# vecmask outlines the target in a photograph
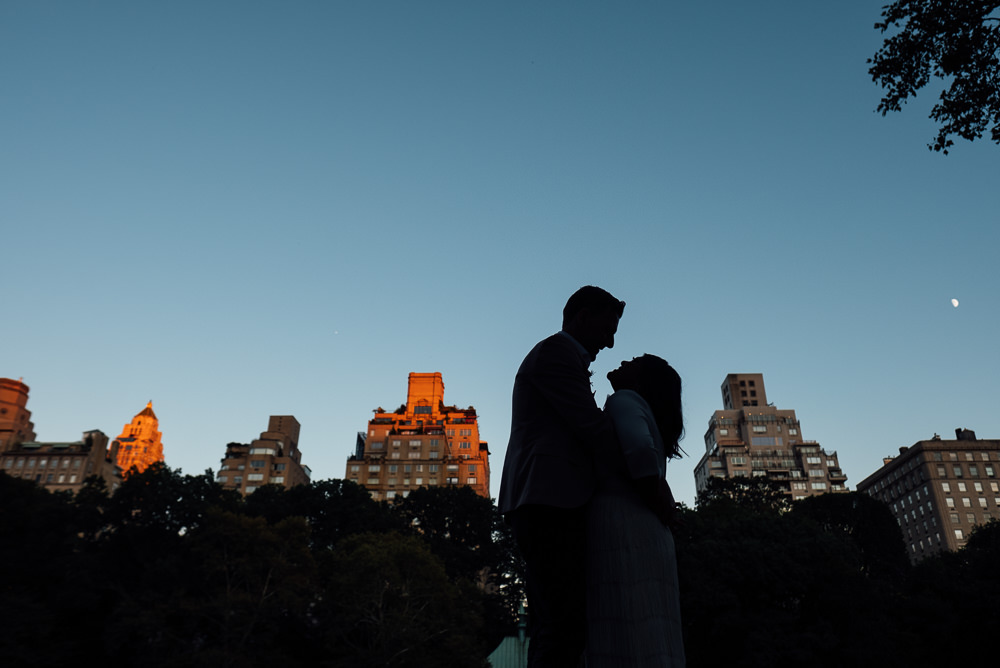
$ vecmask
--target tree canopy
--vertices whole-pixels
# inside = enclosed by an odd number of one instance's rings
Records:
[[[884,115],[891,111],[901,111],[901,106],[936,78],[946,84],[929,116],[939,124],[939,132],[928,148],[947,154],[955,136],[971,141],[980,138],[988,130],[993,142],[1000,143],[1000,3],[996,0],[897,0],[883,8],[882,19],[874,26],[884,34],[890,33],[877,53],[869,59],[871,79],[882,86],[884,95],[876,109]]]

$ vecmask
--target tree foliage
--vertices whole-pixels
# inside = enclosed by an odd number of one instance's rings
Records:
[[[929,117],[939,124],[939,132],[928,148],[947,154],[954,135],[972,141],[989,131],[993,142],[1000,143],[1000,3],[995,0],[896,0],[883,8],[882,19],[874,27],[884,33],[892,33],[869,61],[872,80],[881,85],[885,94],[876,109],[884,115],[891,111],[901,111],[901,105],[930,83],[932,77],[947,83]]]

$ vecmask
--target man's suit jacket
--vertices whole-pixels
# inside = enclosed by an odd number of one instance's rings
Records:
[[[516,374],[513,392],[511,433],[505,457],[498,503],[500,511],[505,514],[529,503],[564,508],[576,508],[584,505],[594,492],[593,448],[612,439],[610,421],[597,406],[590,385],[589,362],[580,346],[566,335],[559,333],[542,340],[527,355]]]

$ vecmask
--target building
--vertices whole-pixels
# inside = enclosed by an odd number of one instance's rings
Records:
[[[837,453],[824,451],[817,442],[804,439],[794,410],[777,408],[768,403],[762,374],[728,374],[722,385],[723,409],[714,412],[705,435],[706,450],[695,470],[696,485],[699,492],[705,489],[710,477],[762,476],[778,483],[793,500],[822,493],[847,491],[846,478],[840,467]]]
[[[229,443],[216,479],[226,488],[238,490],[243,495],[252,493],[261,486],[269,484],[282,485],[285,489],[310,482],[311,470],[301,464],[301,453],[298,447],[300,425],[294,416],[270,416],[267,431],[261,433],[259,438],[249,444]]]
[[[964,545],[973,527],[1000,518],[1000,485],[997,475],[1000,464],[1000,440],[979,440],[972,430],[956,429],[956,440],[943,440],[936,433],[931,440],[919,441],[909,447],[900,447],[898,456],[883,459],[883,466],[858,484],[858,490],[884,502],[899,522],[911,559],[915,562],[944,550],[957,550]]]
[[[81,489],[86,478],[93,475],[104,479],[109,492],[113,492],[122,480],[121,470],[116,461],[116,443],[108,448],[108,436],[99,430],[84,431],[80,441],[70,442],[43,442],[27,441],[11,445],[2,455],[4,471],[10,476],[31,480],[51,491],[70,491],[74,493]]]
[[[378,407],[368,425],[367,433],[358,433],[355,452],[347,461],[346,478],[368,489],[373,497],[380,500],[406,496],[414,489],[444,485],[467,485],[480,495],[489,499],[489,458],[488,443],[480,440],[476,410],[471,406],[465,409],[443,405],[444,384],[441,373],[409,373],[407,401],[392,413]]]
[[[31,419],[31,413],[26,407],[29,391],[29,387],[20,380],[0,378],[0,452],[5,451],[8,446],[27,441],[34,441],[36,437]]]
[[[117,447],[117,462],[126,476],[134,466],[140,473],[154,463],[164,461],[162,435],[158,428],[158,420],[152,408],[151,400],[144,409],[134,416],[130,423],[125,424],[121,433],[114,443]]]

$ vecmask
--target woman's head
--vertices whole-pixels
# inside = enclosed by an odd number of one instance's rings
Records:
[[[620,367],[608,373],[608,379],[616,391],[628,389],[636,391],[651,406],[658,429],[666,447],[668,457],[679,457],[683,451],[678,444],[684,432],[681,398],[681,380],[679,374],[664,359],[647,354],[629,361],[623,361]]]

